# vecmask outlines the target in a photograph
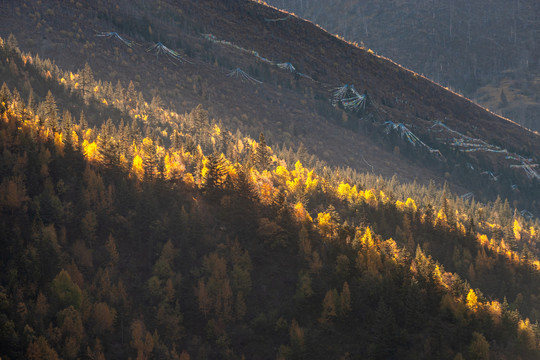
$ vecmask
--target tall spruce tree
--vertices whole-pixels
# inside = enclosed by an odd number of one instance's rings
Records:
[[[88,63],[86,63],[84,67],[80,72],[80,81],[81,87],[82,97],[86,100],[91,90],[91,86],[93,85],[94,81],[93,73]]]
[[[120,149],[118,141],[116,134],[116,128],[113,123],[111,119],[109,118],[106,123],[102,125],[100,139],[100,151],[102,156],[103,162],[105,166],[111,168],[118,167],[120,163]]]
[[[45,125],[53,129],[55,131],[58,125],[58,111],[57,107],[56,102],[53,95],[49,89],[46,98],[44,105],[45,116],[46,118]]]
[[[226,172],[225,165],[223,158],[219,155],[214,153],[208,157],[208,161],[206,165],[207,170],[204,176],[204,182],[205,180],[204,189],[207,191],[214,191],[218,189],[221,185],[223,181],[224,176]]]
[[[261,171],[267,170],[270,165],[270,153],[266,144],[265,138],[263,133],[261,132],[259,136],[259,142],[257,146],[256,152],[254,156],[254,163],[257,169]]]

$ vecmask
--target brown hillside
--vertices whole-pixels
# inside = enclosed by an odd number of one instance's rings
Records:
[[[348,130],[357,119],[354,114],[331,108],[329,104],[330,90],[344,84],[354,84],[359,91],[366,90],[378,110],[378,121],[403,122],[419,136],[437,146],[427,130],[436,119],[459,131],[527,156],[540,154],[540,143],[537,135],[485,110],[469,101],[394,63],[336,38],[315,25],[293,16],[283,21],[265,21],[287,17],[285,13],[247,0],[221,1],[157,1],[83,2],[25,1],[7,4],[0,26],[0,35],[15,34],[23,50],[52,58],[63,68],[76,70],[89,63],[98,79],[115,83],[119,80],[125,85],[131,80],[149,98],[158,94],[164,103],[181,113],[201,103],[217,118],[223,119],[230,127],[243,129],[253,134],[264,131],[272,145],[287,144],[296,148],[301,141],[310,152],[333,165],[345,165],[361,171],[372,171],[385,176],[396,174],[403,180],[443,179],[444,170],[426,166],[403,155],[407,147],[399,154],[381,138],[369,132]],[[277,62],[292,62],[297,70],[315,79],[295,78],[291,74],[258,60],[252,53],[227,45],[212,43],[201,36],[207,33]],[[158,40],[178,51],[193,64],[172,64],[163,57],[154,56],[143,51]],[[114,31],[141,44],[131,49],[116,41],[95,36],[100,31]],[[265,83],[256,85],[227,77],[227,72],[238,66]],[[488,156],[488,168],[497,169],[508,165],[497,158]],[[345,122],[346,128],[337,126],[335,118]]]
[[[540,106],[538,96],[540,73],[538,34],[540,30],[540,4],[534,0],[505,1],[501,0],[488,1],[442,0],[379,0],[368,2],[349,0],[338,0],[330,2],[322,0],[303,1],[299,0],[268,0],[270,4],[293,12],[322,26],[331,32],[360,43],[416,72],[421,73],[441,84],[457,89],[468,97],[493,110],[508,117],[533,130],[540,130],[540,124],[535,114]]]

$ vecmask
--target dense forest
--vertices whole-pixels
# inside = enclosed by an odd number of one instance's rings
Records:
[[[200,106],[180,115],[162,104],[158,94],[147,100],[134,84],[114,84],[95,79],[90,65],[76,71],[64,71],[49,60],[19,51],[16,38],[0,39],[0,144],[2,152],[0,180],[0,235],[3,250],[0,259],[0,356],[5,359],[109,358],[232,359],[388,359],[438,358],[442,359],[539,358],[540,278],[538,219],[520,214],[506,199],[484,204],[454,195],[446,186],[408,184],[347,169],[330,167],[306,151],[267,146],[263,132],[256,141],[238,131],[233,133]]]

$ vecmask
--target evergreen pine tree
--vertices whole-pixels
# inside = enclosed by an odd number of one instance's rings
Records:
[[[134,83],[131,80],[130,83],[129,83],[126,95],[126,102],[129,107],[133,109],[136,107],[137,99],[137,93],[135,89]]]
[[[249,178],[249,170],[242,166],[237,166],[236,168],[237,176],[234,182],[234,189],[239,196],[247,199],[251,200],[255,199],[256,195],[256,191],[254,187]]]
[[[87,99],[89,93],[90,93],[92,85],[93,85],[94,81],[93,73],[88,63],[86,63],[84,67],[80,72],[80,78],[81,90],[83,99]]]
[[[73,146],[72,140],[73,122],[71,114],[68,110],[64,110],[63,114],[62,125],[62,131],[64,144],[69,148],[72,148]]]
[[[13,104],[16,104],[15,111],[16,115],[20,118],[22,119],[23,116],[25,111],[25,107],[22,101],[21,95],[20,94],[16,88],[14,88],[12,94],[12,98],[11,100]]]
[[[265,138],[263,133],[261,132],[259,136],[259,141],[254,158],[254,163],[259,171],[267,170],[270,164],[270,156],[268,148],[266,144]]]
[[[32,88],[30,88],[28,97],[27,106],[26,105],[27,109],[26,114],[28,117],[31,117],[31,115],[34,111],[34,92]]]
[[[55,131],[58,125],[58,112],[56,103],[54,98],[50,90],[49,90],[47,94],[44,106],[45,114],[46,118],[45,123],[45,125],[53,129]]]
[[[149,180],[155,178],[158,174],[158,170],[159,160],[155,143],[151,139],[145,138],[143,141],[143,154],[144,152],[143,165],[145,178]]]
[[[80,129],[81,131],[85,131],[88,127],[88,123],[85,116],[83,111],[81,111],[80,116],[79,123]]]
[[[15,36],[11,33],[10,33],[7,40],[7,47],[12,54],[19,55],[20,55],[20,50],[18,46],[18,41],[17,41]]]
[[[171,142],[171,148],[174,149],[180,149],[181,145],[179,132],[175,129],[174,129],[172,134],[170,138]]]
[[[204,177],[204,189],[208,191],[213,191],[219,188],[221,185],[226,171],[224,162],[222,157],[216,154],[213,154],[208,157],[208,161],[206,165],[207,171]]]
[[[118,101],[120,111],[125,111],[125,104],[124,89],[120,80],[118,80],[114,91],[114,99]]]
[[[190,116],[194,129],[199,136],[203,136],[204,132],[204,129],[208,126],[209,122],[208,111],[204,110],[201,103],[190,113]]]
[[[102,157],[104,165],[110,168],[118,167],[120,163],[120,150],[118,140],[116,137],[116,129],[110,118],[109,118],[106,123],[102,125],[100,137],[100,141],[101,143],[99,147]]]

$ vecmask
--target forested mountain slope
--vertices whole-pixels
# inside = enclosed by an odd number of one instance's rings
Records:
[[[0,258],[0,355],[4,358],[52,359],[63,358],[265,359],[332,358],[384,359],[537,358],[540,335],[536,324],[539,314],[540,265],[537,248],[540,225],[513,213],[508,203],[476,204],[451,195],[446,189],[399,185],[396,181],[351,174],[353,185],[328,168],[323,176],[297,162],[291,167],[282,157],[291,155],[267,147],[262,134],[257,142],[207,119],[207,112],[199,106],[183,116],[130,96],[129,87],[108,95],[94,79],[89,96],[78,83],[85,71],[73,74],[19,52],[12,37],[8,42],[0,39],[1,73],[11,84],[36,84],[27,89],[31,95],[24,101],[19,91],[4,84],[0,90],[0,142],[2,149],[0,192],[0,238],[4,249]],[[128,122],[112,123],[120,109]],[[160,113],[153,124],[143,119]]]
[[[349,40],[364,44],[368,48],[436,81],[457,90],[486,107],[512,119],[533,130],[540,131],[540,121],[537,115],[540,108],[539,96],[540,88],[540,48],[539,43],[540,23],[540,3],[534,0],[494,1],[433,0],[411,1],[379,0],[370,2],[349,0],[326,1],[320,0],[269,0],[267,3],[295,13],[320,25],[331,32],[343,36]]]
[[[395,173],[404,181],[418,180],[426,185],[431,178],[441,185],[445,181],[462,194],[473,192],[477,199],[495,201],[497,194],[536,214],[537,174],[522,169],[535,164],[540,145],[538,136],[479,107],[465,99],[393,63],[335,37],[310,23],[250,1],[235,0],[226,2],[202,1],[165,1],[85,2],[61,3],[50,1],[7,2],[0,30],[7,36],[11,32],[16,35],[22,49],[50,58],[67,70],[76,71],[88,63],[96,78],[111,83],[114,90],[119,81],[125,88],[132,81],[136,92],[179,113],[188,111],[200,103],[210,112],[210,118],[218,117],[232,129],[238,129],[255,136],[263,130],[270,144],[305,150],[332,165],[345,166],[390,177]],[[342,101],[332,106],[335,90],[353,84],[359,97],[367,90],[367,108],[346,109]],[[454,141],[456,134],[446,130],[442,137],[438,121],[459,133],[458,143],[464,136],[476,139],[473,143],[480,146],[481,151],[470,151]],[[158,53],[150,47],[159,41],[181,57],[171,59],[171,53]],[[96,36],[115,32],[125,39],[139,43],[130,47],[115,37]],[[253,81],[231,71],[241,68]],[[286,67],[288,62],[294,67],[294,71]]]
[[[18,34],[0,38],[0,225],[0,356],[7,359],[30,358],[298,359],[539,358],[540,281],[539,221],[522,207],[536,208],[534,161],[538,153],[537,136],[402,68],[342,41],[305,21],[248,1],[72,2],[23,2],[6,4],[0,24]],[[450,181],[448,186],[428,181],[436,174]],[[354,91],[344,84],[365,84],[368,92]],[[464,186],[477,188],[475,194],[461,196]],[[292,36],[299,43],[277,46]],[[480,197],[493,198],[492,202],[479,202]],[[404,177],[381,177],[396,172]]]

